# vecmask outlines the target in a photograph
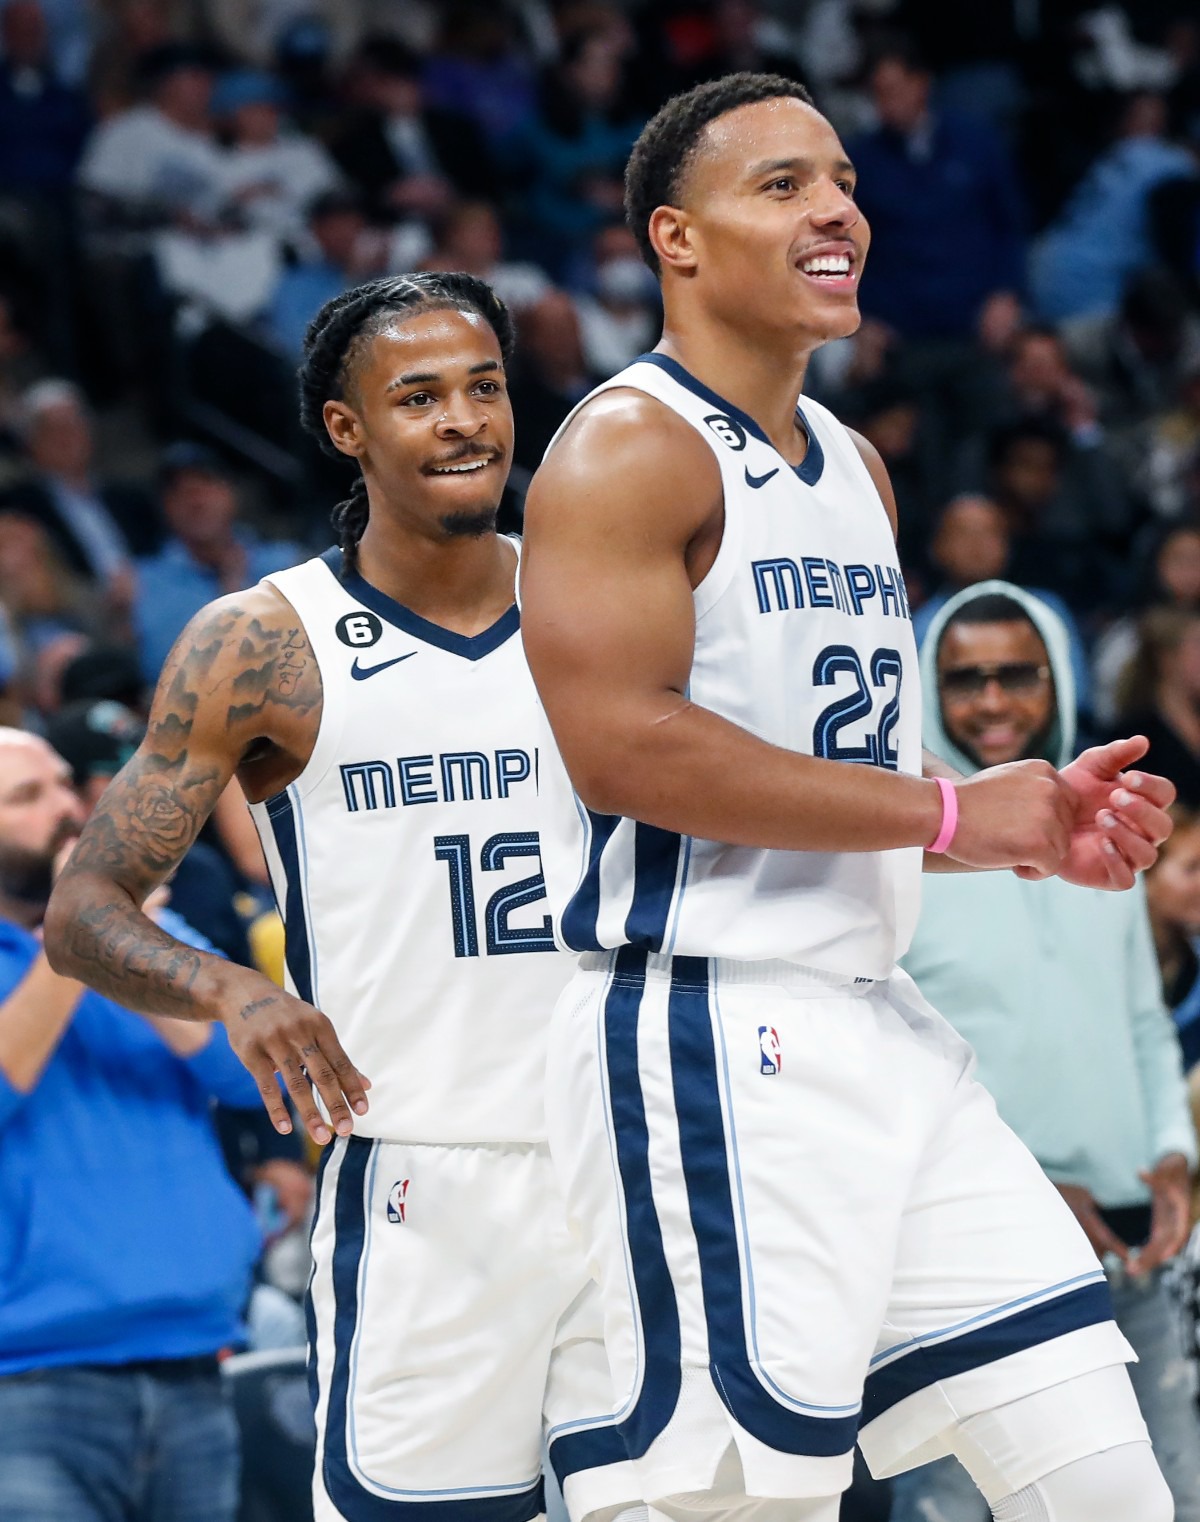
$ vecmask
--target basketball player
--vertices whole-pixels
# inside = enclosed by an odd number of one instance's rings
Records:
[[[162,674],[145,743],[103,797],[57,888],[46,941],[53,962],[141,1010],[223,1021],[281,1131],[289,1128],[275,1075],[280,1073],[316,1141],[334,1143],[322,1160],[310,1287],[310,1374],[318,1425],[317,1521],[516,1522],[542,1515],[542,1422],[573,1516],[611,1515],[632,1476],[610,1424],[604,1347],[590,1314],[597,1296],[564,1224],[543,1139],[542,1084],[548,1014],[571,969],[551,941],[539,855],[534,691],[523,660],[514,595],[517,549],[494,531],[513,440],[504,366],[513,340],[509,314],[485,284],[465,274],[433,274],[372,282],[326,304],[309,328],[300,380],[303,425],[362,468],[352,496],[335,512],[341,547],[209,606],[186,629]],[[174,942],[136,908],[179,860],[233,774],[249,797],[286,925],[287,987]]]
[[[644,131],[627,167],[627,213],[665,298],[662,343],[583,402],[552,444],[529,495],[522,579],[526,651],[566,772],[543,751],[543,852],[560,942],[583,955],[552,1028],[548,1099],[552,1154],[602,1288],[618,1420],[653,1516],[833,1522],[857,1435],[877,1476],[956,1452],[1002,1522],[1165,1522],[1172,1510],[1124,1369],[1130,1350],[1112,1320],[1103,1272],[1076,1222],[970,1074],[970,1051],[895,967],[917,912],[921,858],[1127,888],[1166,835],[1170,784],[1129,767],[1145,752],[1144,739],[1093,750],[1062,771],[1030,760],[956,782],[921,777],[919,678],[888,483],[876,453],[800,392],[809,354],[824,341],[853,333],[868,232],[853,203],[854,175],[834,132],[795,83],[747,73],[704,85],[668,103]],[[954,238],[953,202],[929,238]]]

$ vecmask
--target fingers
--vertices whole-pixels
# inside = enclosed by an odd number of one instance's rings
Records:
[[[1083,1210],[1078,1212],[1081,1223],[1095,1251],[1102,1260],[1109,1252],[1118,1257],[1122,1263],[1128,1266],[1132,1256],[1130,1247],[1111,1230],[1094,1207],[1087,1207]]]
[[[1113,846],[1121,859],[1134,873],[1145,871],[1152,867],[1157,857],[1157,847],[1128,825],[1123,818],[1110,811],[1103,811],[1097,817],[1097,822],[1106,835],[1106,843]]]
[[[293,1128],[290,1113],[281,1093],[274,1063],[265,1057],[256,1059],[243,1055],[242,1060],[256,1081],[259,1093],[272,1124],[279,1134],[290,1134]]]
[[[303,1053],[308,1079],[320,1095],[334,1130],[339,1135],[349,1135],[353,1130],[353,1113],[365,1114],[368,1104],[361,1077],[340,1045],[332,1027],[328,1026],[317,1043],[305,1048]]]
[[[1159,809],[1168,809],[1176,800],[1177,792],[1175,786],[1166,778],[1156,774],[1139,771],[1122,773],[1116,780]]]
[[[317,1105],[313,1088],[298,1055],[287,1049],[275,1059],[276,1065],[302,1123],[315,1143],[322,1147],[332,1139],[332,1135]]]
[[[1094,776],[1115,778],[1117,774],[1143,757],[1149,748],[1149,740],[1144,736],[1136,735],[1089,748],[1078,758]]]

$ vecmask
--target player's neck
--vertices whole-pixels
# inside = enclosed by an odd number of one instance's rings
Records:
[[[419,535],[399,526],[371,518],[357,549],[357,570],[372,586],[421,617],[456,633],[471,636],[487,630],[514,602],[515,554],[510,544],[491,532],[480,536],[438,540]]]
[[[781,346],[769,349],[721,327],[690,324],[686,335],[668,320],[658,349],[676,360],[695,377],[755,420],[788,463],[800,465],[807,448],[806,436],[796,425],[796,403],[801,391],[811,350],[791,351]]]

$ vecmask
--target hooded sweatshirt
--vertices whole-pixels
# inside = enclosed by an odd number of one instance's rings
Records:
[[[1008,871],[925,875],[921,917],[904,965],[927,997],[976,1050],[979,1080],[992,1092],[1000,1112],[1054,1181],[1082,1185],[1108,1209],[1145,1205],[1151,1196],[1137,1175],[1169,1153],[1182,1153],[1194,1167],[1196,1147],[1176,1034],[1164,1004],[1142,883],[1125,893],[1082,888],[1055,878],[1027,883]],[[1061,620],[1034,596],[1004,581],[988,581],[967,589],[948,601],[929,629],[920,657],[924,700],[924,745],[966,776],[980,768],[948,738],[942,720],[936,673],[938,651],[948,620],[963,606],[986,594],[1003,593],[1026,609],[1046,645],[1055,688],[1056,713],[1039,754],[1062,767],[1074,755],[1074,697],[1067,632]]]

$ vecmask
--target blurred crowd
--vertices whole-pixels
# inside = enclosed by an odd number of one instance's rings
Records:
[[[642,125],[671,93],[736,69],[768,70],[804,80],[847,144],[872,232],[859,332],[816,355],[807,388],[878,448],[896,485],[903,561],[919,637],[967,587],[998,578],[1037,594],[1063,626],[1081,738],[1141,731],[1188,812],[1150,890],[1155,947],[1192,1071],[1199,1071],[1200,797],[1200,15],[1188,0],[997,0],[978,8],[911,0],[103,0],[0,0],[0,721],[48,737],[86,801],[135,746],[155,678],[176,635],[203,603],[322,549],[348,477],[300,434],[292,379],[307,323],[324,301],[367,277],[416,269],[464,269],[491,282],[516,314],[520,340],[510,379],[518,434],[504,525],[519,528],[523,491],[559,421],[584,394],[657,340],[659,295],[622,217],[622,167]],[[278,972],[281,939],[256,838],[239,795],[229,795],[173,885],[171,911],[224,954]],[[270,1241],[291,1231],[301,1246],[267,1273],[294,1303],[303,1291],[307,1161],[235,1111],[222,1120],[228,1161]],[[250,1334],[264,1347],[304,1336],[285,1306],[262,1300]]]

